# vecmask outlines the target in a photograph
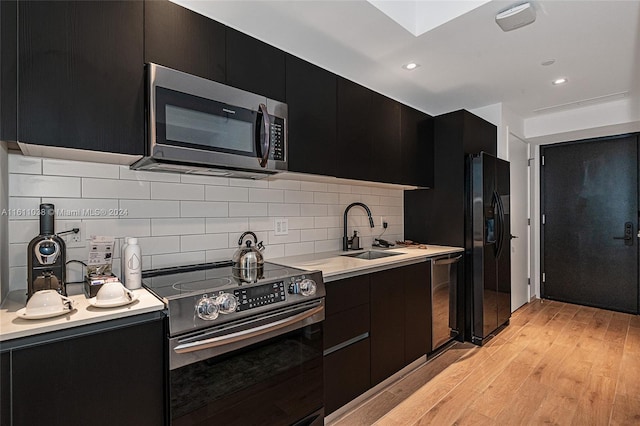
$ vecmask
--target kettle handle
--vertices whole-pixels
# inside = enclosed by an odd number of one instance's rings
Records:
[[[258,242],[257,236],[254,233],[250,231],[245,231],[241,236],[238,242],[238,246],[242,246],[244,237],[247,235],[249,235],[253,236],[254,242],[256,245]]]

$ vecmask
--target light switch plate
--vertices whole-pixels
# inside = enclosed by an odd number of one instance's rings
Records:
[[[282,218],[277,218],[275,219],[274,230],[274,234],[277,235],[288,235],[288,219]]]

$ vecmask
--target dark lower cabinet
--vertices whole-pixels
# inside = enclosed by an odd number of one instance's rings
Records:
[[[325,415],[328,415],[368,390],[370,386],[369,339],[367,338],[328,355],[324,357]]]
[[[10,392],[11,380],[11,356],[10,352],[0,353],[0,426],[7,426],[11,425],[11,396]]]
[[[18,117],[17,136],[19,141],[35,144],[131,154],[143,154],[144,140],[143,3],[139,1],[20,1],[18,5],[18,70]]]
[[[10,418],[14,426],[43,424],[52,425],[145,425],[154,426],[163,425],[165,421],[165,366],[164,362],[165,342],[163,319],[145,322],[119,326],[113,329],[83,334],[84,328],[78,328],[78,337],[69,337],[15,349],[2,353],[2,420],[6,418],[6,361],[10,359]]]
[[[326,283],[326,315],[324,333],[325,354],[324,361],[325,389],[325,411],[328,415],[414,361],[427,354],[431,345],[430,261],[411,265]]]
[[[151,62],[214,81],[225,82],[226,76],[226,27],[222,24],[167,0],[145,0],[144,5],[144,62]]]
[[[371,281],[371,385],[378,384],[427,353],[430,349],[431,338],[430,333],[430,262],[421,263],[375,273],[370,275]]]

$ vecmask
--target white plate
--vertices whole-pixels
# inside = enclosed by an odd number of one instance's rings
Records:
[[[67,309],[63,309],[62,311],[54,312],[49,312],[37,314],[27,314],[26,308],[19,309],[16,313],[19,318],[30,319],[42,319],[54,317],[69,313],[75,310],[75,308]]]
[[[127,298],[116,301],[110,302],[102,302],[98,301],[96,297],[89,299],[89,305],[100,308],[109,308],[122,306],[127,305],[134,302],[138,299],[138,295],[133,293],[131,301]]]

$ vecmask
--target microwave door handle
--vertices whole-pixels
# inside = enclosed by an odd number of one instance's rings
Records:
[[[270,120],[266,105],[261,103],[259,106],[259,115],[261,115],[262,119],[259,125],[260,126],[260,130],[257,135],[260,160],[259,159],[260,166],[264,168],[267,164],[269,158],[269,154],[271,149],[270,128]]]

